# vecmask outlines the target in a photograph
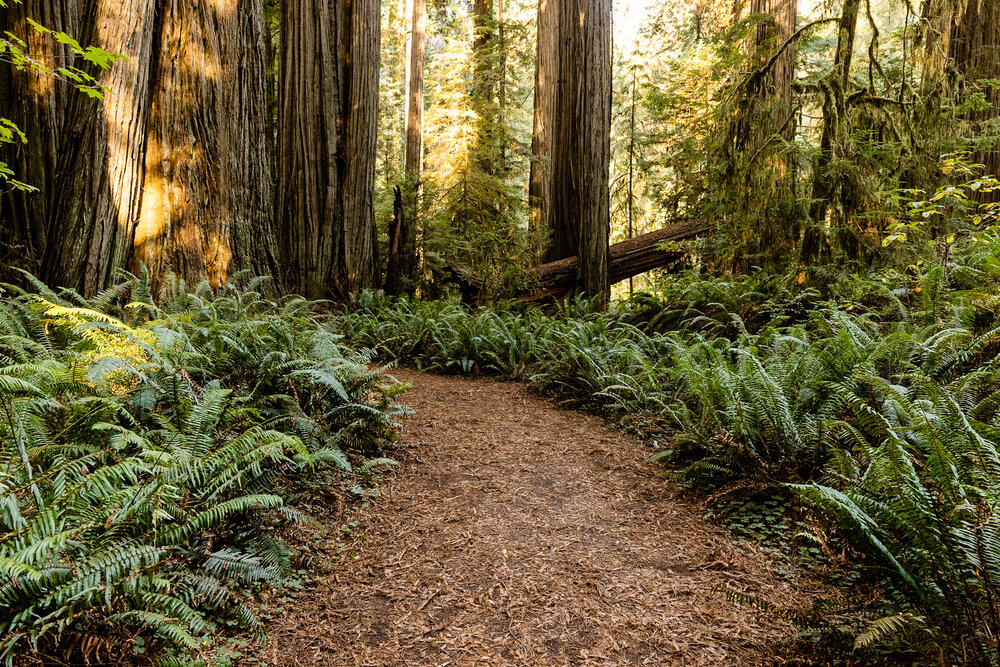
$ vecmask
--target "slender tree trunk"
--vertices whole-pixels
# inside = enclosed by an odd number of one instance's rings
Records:
[[[166,286],[164,278],[170,272],[192,284],[205,280],[219,288],[235,270],[248,269],[256,273],[268,273],[273,266],[270,210],[271,182],[267,167],[266,98],[261,82],[264,74],[264,28],[260,0],[163,0],[162,31],[150,106],[144,189],[135,239],[133,268],[142,262],[150,269],[155,291],[162,294]]]
[[[404,252],[403,244],[408,236],[408,227],[402,195],[400,186],[395,186],[394,194],[393,217],[389,224],[388,233],[388,252],[386,274],[385,290],[388,294],[397,295],[402,294],[405,288],[404,279],[412,273],[412,264],[416,258],[412,255]]]
[[[590,295],[608,297],[608,244],[610,227],[609,182],[611,110],[611,0],[559,0],[559,79],[557,85],[552,143],[552,194],[549,217],[554,239],[548,254],[549,262],[578,255],[577,288]]]
[[[379,66],[381,25],[380,18],[381,0],[347,0],[345,7],[344,55],[346,91],[342,98],[343,106],[342,112],[344,132],[338,158],[343,186],[344,263],[341,269],[342,278],[335,283],[342,295],[377,286],[378,279],[377,242],[374,207],[375,163],[377,150]]]
[[[811,223],[804,235],[800,258],[806,263],[812,263],[828,250],[824,229],[829,207],[835,205],[840,187],[840,179],[830,168],[845,139],[848,112],[847,97],[860,0],[845,0],[838,28],[838,39],[833,68],[830,74],[821,84],[824,93],[823,112],[823,126],[819,153],[814,166],[812,197],[813,201],[810,207]]]
[[[405,261],[399,266],[407,273],[403,282],[409,282],[411,286],[417,284],[420,265],[418,258],[420,251],[418,247],[419,226],[419,195],[423,153],[422,138],[422,125],[424,105],[424,81],[426,26],[426,0],[412,0],[412,12],[410,18],[410,36],[409,40],[406,94],[406,111],[404,157],[404,174],[405,180],[403,196],[404,214],[407,220],[399,252],[414,259]]]
[[[407,91],[406,136],[404,155],[404,171],[407,177],[415,181],[419,179],[422,163],[422,132],[426,26],[425,11],[425,0],[413,0]]]
[[[1000,0],[968,0],[963,13],[954,20],[947,46],[949,60],[957,75],[955,95],[961,100],[968,100],[975,92],[982,92],[988,105],[967,113],[964,118],[971,123],[972,136],[982,135],[988,123],[1000,116],[1000,88],[990,85],[981,85],[979,81],[1000,79]],[[984,164],[986,175],[1000,176],[1000,144],[983,148],[975,155],[975,160]],[[1000,201],[1000,192],[987,193],[976,193],[982,201]]]
[[[547,227],[551,199],[552,141],[556,94],[556,85],[559,67],[558,58],[558,0],[539,0],[537,18],[537,45],[534,96],[534,113],[529,182],[530,224],[533,229],[543,229]]]
[[[628,200],[627,204],[628,218],[627,238],[632,239],[634,235],[634,177],[636,126],[635,114],[637,102],[636,96],[637,78],[636,65],[632,65],[632,77],[630,94],[629,123],[628,168],[628,175],[627,192]],[[632,294],[634,290],[633,277],[629,275],[629,293]]]
[[[470,98],[471,106],[477,117],[476,124],[476,147],[474,151],[478,168],[486,174],[495,175],[500,173],[499,167],[500,151],[499,140],[503,133],[499,118],[498,109],[495,99],[495,92],[499,85],[495,40],[497,23],[493,15],[494,7],[494,0],[475,0],[473,8],[474,34],[472,56],[473,82]]]
[[[340,264],[341,243],[337,194],[340,188],[336,159],[341,82],[337,59],[339,51],[336,6],[329,0],[286,0],[282,3],[279,87],[278,178],[277,220],[285,287],[311,299],[327,296],[335,266]]]
[[[103,101],[95,101],[81,94],[75,95],[71,104],[70,121],[61,143],[61,161],[55,176],[58,197],[54,198],[49,219],[50,241],[46,248],[41,277],[50,284],[72,287],[89,297],[110,284],[116,270],[126,268],[131,254],[144,180],[144,156],[150,96],[151,59],[153,52],[155,0],[97,0],[85,22],[89,28],[82,36],[84,42],[127,56],[98,77],[106,89]]]
[[[506,80],[507,64],[507,51],[508,47],[505,34],[505,0],[497,0],[498,22],[499,55],[498,70],[498,122],[500,127],[506,128],[506,122],[507,84]],[[507,141],[503,136],[499,148],[499,167],[500,173],[506,173]]]

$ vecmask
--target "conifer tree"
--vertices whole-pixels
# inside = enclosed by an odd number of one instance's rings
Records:
[[[578,256],[577,288],[586,294],[608,298],[608,245],[610,230],[609,174],[611,110],[611,3],[607,0],[559,0],[558,85],[555,94],[551,156],[552,176],[548,218],[553,237],[547,256],[550,261],[572,256]]]

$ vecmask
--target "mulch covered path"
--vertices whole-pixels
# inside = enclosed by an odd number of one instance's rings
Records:
[[[393,375],[415,386],[403,399],[416,412],[407,419],[400,475],[380,489],[380,497],[353,517],[370,537],[351,546],[359,557],[340,561],[322,586],[302,595],[270,629],[270,642],[259,656],[270,665],[767,665],[777,642],[795,631],[787,622],[734,606],[710,590],[719,584],[783,603],[806,602],[808,592],[770,573],[763,564],[737,552],[726,538],[704,519],[702,507],[680,498],[657,465],[648,462],[650,448],[607,428],[599,418],[557,407],[517,384],[397,372]]]

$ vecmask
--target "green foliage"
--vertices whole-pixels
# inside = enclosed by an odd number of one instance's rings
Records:
[[[278,582],[290,571],[289,552],[273,534],[276,527],[297,517],[281,496],[313,479],[355,484],[370,472],[368,465],[355,472],[350,459],[377,453],[395,431],[394,391],[381,371],[367,368],[368,356],[348,351],[324,326],[314,304],[298,298],[269,301],[256,291],[260,281],[237,277],[215,297],[206,284],[189,291],[179,284],[166,304],[153,303],[146,280],[133,277],[88,301],[68,289],[55,293],[29,276],[34,291],[17,290],[0,301],[0,602],[0,656],[8,664],[23,650],[69,658],[74,650],[86,653],[74,636],[108,636],[112,646],[136,636],[136,646],[149,656],[207,655],[227,625],[258,638],[264,631],[252,609],[252,589],[260,582]]]

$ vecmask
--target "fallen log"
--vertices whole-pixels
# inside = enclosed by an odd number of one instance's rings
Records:
[[[662,228],[610,246],[609,251],[609,283],[614,284],[653,269],[664,266],[683,257],[683,251],[659,249],[659,244],[666,241],[677,241],[693,238],[708,230],[709,226],[701,221],[687,221]],[[533,267],[529,279],[534,283],[530,289],[518,295],[519,299],[532,301],[558,298],[572,290],[575,284],[578,261],[576,256]]]
[[[650,270],[664,266],[684,256],[682,251],[660,249],[658,245],[665,241],[677,241],[693,238],[709,230],[709,225],[702,221],[695,220],[674,224],[646,234],[609,246],[609,282],[613,284]],[[549,300],[562,297],[575,287],[578,261],[576,256],[532,267],[528,276],[530,287],[516,295],[519,299],[529,301]],[[465,267],[449,266],[451,277],[458,285],[465,301],[474,301],[483,285],[482,279]]]

